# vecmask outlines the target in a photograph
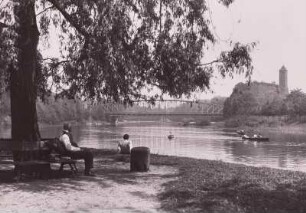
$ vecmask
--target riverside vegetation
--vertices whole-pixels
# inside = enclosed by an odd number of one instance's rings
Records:
[[[79,123],[84,123],[89,120],[101,122],[102,120],[107,122],[110,118],[105,115],[105,107],[104,103],[94,104],[96,105],[91,105],[91,102],[85,102],[78,99],[59,98],[55,98],[55,94],[45,98],[43,102],[40,98],[36,103],[37,107],[38,120],[40,124],[60,124],[66,121],[73,121]],[[10,107],[10,98],[8,93],[4,93],[0,99],[0,125],[10,125],[11,121],[10,114],[11,116]],[[192,101],[191,104],[189,103],[182,104],[172,108],[167,109],[167,112],[179,113],[182,112],[192,112],[197,113],[199,109],[199,105],[196,103],[192,104]],[[198,126],[205,126],[209,125],[211,119],[195,118],[185,117],[187,118],[175,118],[175,117],[170,120],[176,122],[182,122],[188,126],[191,122]],[[212,104],[220,106],[224,104],[225,98],[223,97],[215,97],[210,100],[201,100],[201,106],[208,106]],[[122,105],[118,105],[117,111],[124,112],[126,108]],[[139,106],[132,106],[135,111],[139,110],[140,112],[143,111],[143,108]],[[150,111],[161,112],[165,112],[165,109],[160,109],[157,107]]]
[[[226,118],[225,125],[227,127],[235,127],[233,128],[241,127],[246,128],[271,127],[275,128],[276,127],[287,126],[288,128],[299,125],[303,126],[306,121],[306,94],[299,89],[293,90],[287,95],[283,96],[279,94],[277,85],[264,83],[253,82],[249,85],[241,83],[236,85],[231,95],[224,103],[224,117]]]
[[[239,116],[280,116],[278,117],[285,116],[290,117],[289,122],[293,119],[299,120],[298,119],[306,115],[306,94],[299,89],[293,90],[287,95],[283,95],[279,94],[277,85],[265,83],[252,82],[250,85],[241,83],[237,84],[233,90],[233,92],[230,97],[225,100],[224,105],[224,109],[223,113],[225,118],[231,118]]]
[[[44,101],[38,100],[36,104],[37,106],[37,111],[39,123],[44,124],[60,124],[66,121],[74,121],[80,123],[84,123],[90,119],[97,120],[108,120],[103,112],[103,105],[97,105],[91,107],[91,114],[89,109],[86,104],[80,100],[76,99],[77,100],[65,98],[57,98],[53,95],[49,97],[46,97]],[[11,121],[10,120],[11,111],[10,113],[10,101],[9,94],[5,92],[2,96],[0,100],[0,125],[10,125]],[[87,103],[90,105],[90,102]]]

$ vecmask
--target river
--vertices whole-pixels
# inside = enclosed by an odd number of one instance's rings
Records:
[[[241,163],[247,165],[286,169],[306,172],[306,134],[287,134],[276,132],[265,132],[264,135],[270,137],[270,142],[263,142],[243,141],[236,133],[234,129],[227,129],[215,124],[205,127],[183,126],[176,123],[154,122],[128,122],[121,123],[117,126],[100,126],[90,125],[73,127],[73,134],[79,145],[94,148],[99,148],[116,149],[118,141],[122,140],[123,133],[129,134],[134,146],[145,146],[149,147],[152,153],[176,156],[181,156],[204,159],[219,160],[234,163]],[[61,131],[61,126],[48,126],[40,128],[41,133],[43,137],[54,137],[60,135]],[[10,137],[10,129],[1,127],[0,137]],[[175,136],[170,141],[167,136],[171,133]]]

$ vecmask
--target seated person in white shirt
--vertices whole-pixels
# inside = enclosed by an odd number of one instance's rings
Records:
[[[85,169],[84,174],[88,176],[93,176],[94,174],[90,171],[93,167],[93,155],[91,151],[85,148],[82,148],[78,147],[75,143],[74,145],[70,142],[74,142],[73,141],[71,133],[71,125],[67,123],[66,122],[63,126],[63,133],[60,137],[59,139],[65,146],[67,153],[67,155],[73,158],[74,159],[84,159],[85,165]]]
[[[124,134],[123,138],[124,140],[118,143],[118,149],[117,147],[118,153],[123,154],[130,154],[131,152],[132,147],[133,149],[132,145],[132,141],[130,139],[129,141],[129,136],[128,134]]]

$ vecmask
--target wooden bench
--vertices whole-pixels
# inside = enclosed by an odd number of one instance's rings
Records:
[[[67,153],[64,146],[61,141],[60,142],[58,138],[45,138],[41,139],[43,147],[48,149],[51,151],[50,156],[50,162],[52,163],[56,163],[60,164],[60,166],[59,170],[61,171],[63,170],[65,165],[69,165],[71,170],[73,174],[77,174],[78,172],[76,165],[77,160],[70,157]]]
[[[43,139],[39,142],[33,143],[23,141],[21,142],[14,141],[11,139],[0,139],[0,164],[10,164],[14,165],[14,172],[17,180],[21,179],[23,174],[29,174],[43,178],[49,178],[51,170],[51,164],[60,164],[60,171],[62,171],[65,164],[69,164],[73,174],[77,173],[76,161],[66,156],[63,156],[59,153],[54,153],[49,147],[45,146],[45,143],[54,140],[49,138],[47,139]]]

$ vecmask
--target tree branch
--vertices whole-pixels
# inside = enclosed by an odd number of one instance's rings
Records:
[[[51,60],[56,60],[56,58],[44,58],[42,59],[43,61],[50,60],[53,61]]]
[[[66,10],[62,8],[57,0],[48,0],[64,17],[77,31],[85,37],[88,38],[90,35],[86,30],[82,28],[70,14],[65,11]]]
[[[207,66],[212,65],[212,64],[221,62],[220,59],[216,59],[216,60],[206,63],[200,64],[197,66]]]
[[[59,66],[61,64],[70,62],[70,60],[65,60],[59,61],[58,62],[56,58],[45,58],[41,60],[45,61],[50,60],[51,62],[48,62],[51,64],[52,63],[56,66]]]
[[[50,9],[54,8],[54,4],[53,6],[49,6],[51,7],[46,8],[42,11],[37,14],[36,16],[38,16]]]
[[[160,18],[159,22],[160,21],[159,25],[160,23],[160,28],[159,33],[161,33],[162,27],[162,0],[160,0],[160,6],[159,11],[160,15],[159,19]]]
[[[0,29],[5,28],[11,27],[10,26],[2,22],[0,22]]]

